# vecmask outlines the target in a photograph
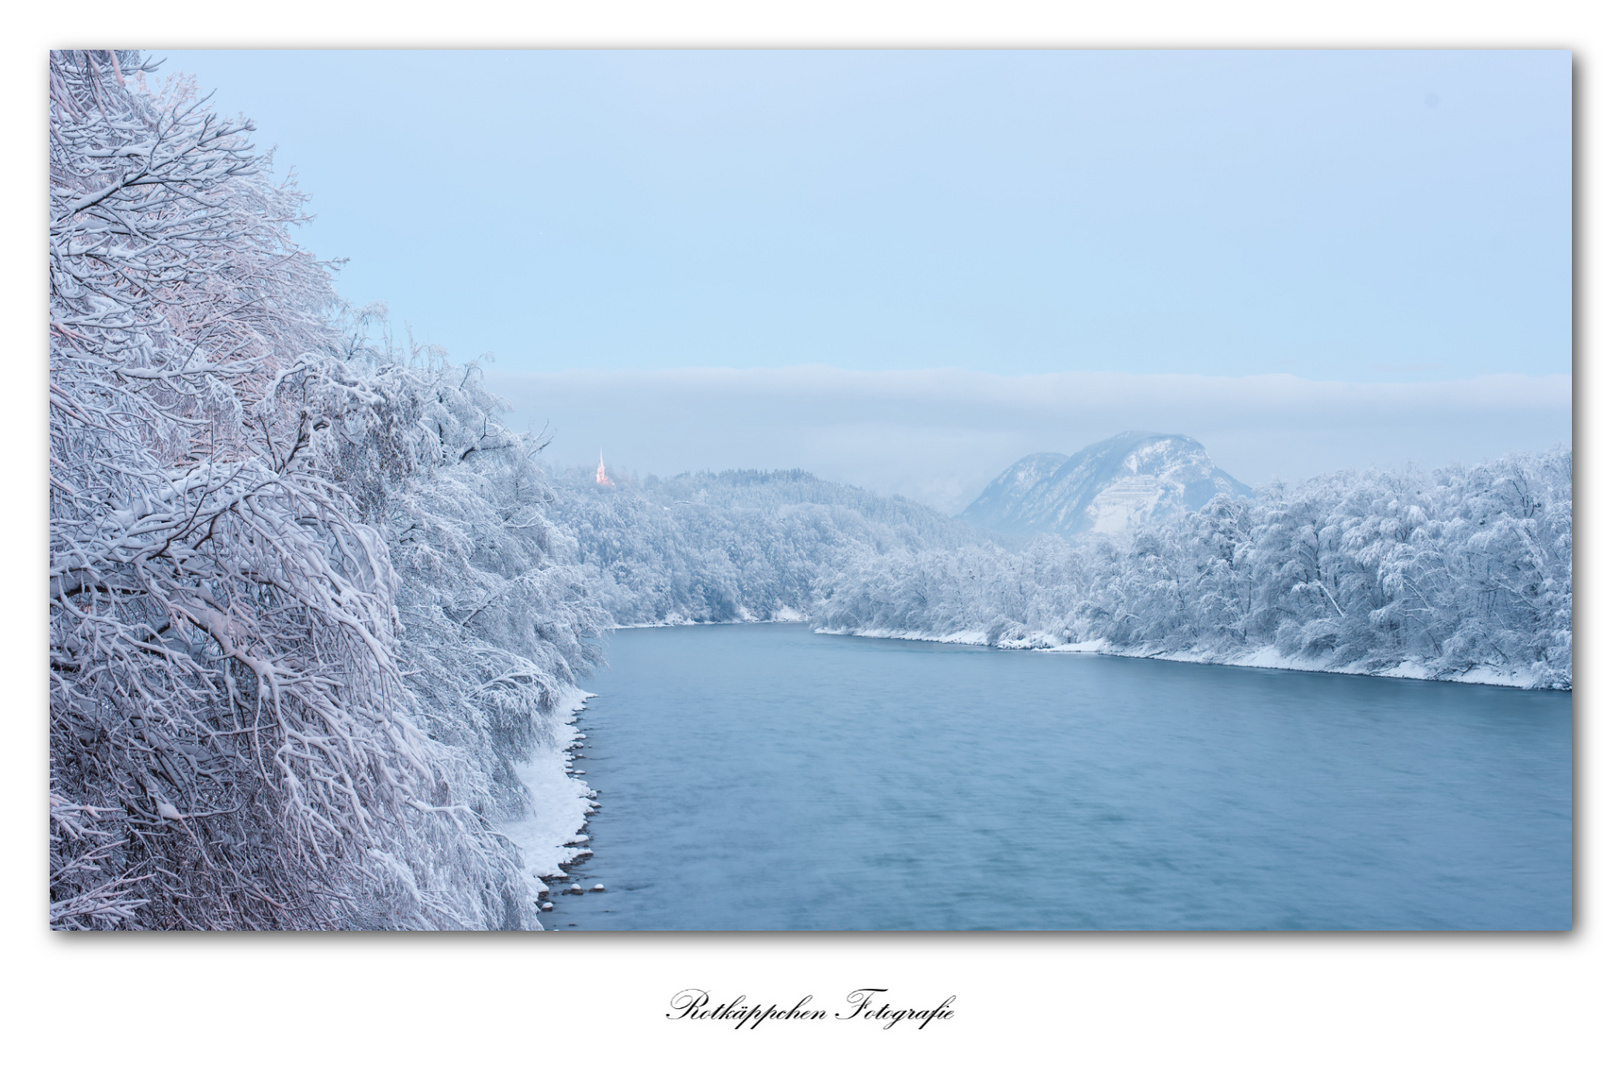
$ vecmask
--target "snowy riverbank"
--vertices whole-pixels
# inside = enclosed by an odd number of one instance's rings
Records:
[[[962,631],[939,636],[921,632],[873,629],[817,628],[814,633],[872,638],[919,641],[1055,653],[1091,653],[1132,658],[1215,665],[1372,676],[1499,686],[1523,689],[1545,689],[1535,672],[1494,668],[1481,665],[1464,672],[1441,672],[1411,659],[1394,666],[1378,667],[1362,662],[1334,666],[1330,658],[1288,657],[1273,646],[1245,652],[1224,652],[1189,650],[1166,652],[1144,647],[1116,647],[1102,639],[1064,643],[1044,634],[1000,640],[992,647],[985,631]]]
[[[612,625],[611,630],[642,629],[705,625],[740,625],[812,622],[811,617],[790,607],[784,607],[767,619],[761,619],[744,610],[741,618],[729,619],[710,619],[696,620],[682,616],[672,616],[663,621]]]
[[[585,831],[593,792],[584,780],[569,774],[580,737],[574,722],[594,694],[569,687],[556,707],[541,718],[542,742],[527,762],[516,767],[517,776],[529,792],[532,808],[527,816],[503,824],[500,831],[519,848],[523,856],[525,878],[533,883],[535,896],[544,880],[565,875],[563,867],[591,851],[582,844],[589,839]]]

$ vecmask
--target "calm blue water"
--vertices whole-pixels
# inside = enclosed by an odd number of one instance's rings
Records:
[[[594,679],[581,764],[603,807],[589,825],[595,855],[577,866],[576,880],[605,883],[606,893],[556,897],[546,928],[591,930],[1568,929],[1571,924],[1571,698],[1569,694],[814,635],[802,626],[753,625],[618,631],[607,646],[611,667]]]

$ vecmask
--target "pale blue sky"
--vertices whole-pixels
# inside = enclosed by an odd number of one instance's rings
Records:
[[[1568,374],[1571,361],[1571,61],[1568,52],[358,52],[192,52],[154,52],[216,94],[216,107],[255,118],[280,167],[295,166],[318,219],[299,238],[322,257],[349,256],[338,286],[352,301],[388,300],[396,318],[465,359],[489,351],[503,372],[823,364],[860,371],[951,367],[1007,375],[1071,371],[1245,375],[1277,373],[1344,382],[1443,381],[1493,373]]]

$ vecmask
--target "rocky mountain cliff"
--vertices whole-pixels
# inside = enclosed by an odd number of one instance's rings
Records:
[[[1248,496],[1252,490],[1213,464],[1202,444],[1185,436],[1127,432],[1085,448],[1071,456],[1042,452],[1024,457],[989,484],[981,495],[959,516],[986,529],[1015,534],[1050,532],[1071,535],[1087,531],[1122,533],[1134,526],[1201,507],[1217,494]]]

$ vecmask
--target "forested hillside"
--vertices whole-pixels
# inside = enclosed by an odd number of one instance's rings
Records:
[[[1344,472],[1258,493],[1253,499],[1219,496],[1203,509],[1119,537],[1039,538],[1019,553],[989,542],[952,551],[894,552],[848,564],[828,585],[814,618],[826,630],[1025,647],[1072,647],[1136,655],[1565,688],[1572,684],[1572,461],[1568,450],[1510,457],[1465,470]]]
[[[822,480],[800,470],[766,472],[745,470],[684,475],[665,480],[622,478],[611,487],[599,484],[590,472],[581,469],[558,477],[556,514],[579,540],[581,561],[593,573],[592,587],[620,626],[804,618],[817,600],[816,584],[841,566],[875,555],[956,548],[983,535],[970,526],[900,497],[884,498],[850,486]]]
[[[497,824],[528,809],[513,766],[564,737],[554,705],[592,659],[588,640],[607,616],[587,595],[571,538],[550,523],[533,441],[502,428],[474,370],[450,367],[437,354],[368,339],[372,311],[349,313],[334,294],[327,269],[290,239],[303,199],[250,144],[251,124],[216,117],[183,83],[147,90],[149,68],[135,52],[69,52],[50,56],[50,523],[51,920],[59,928],[533,928],[533,883]]]
[[[819,630],[1027,648],[1067,648],[1180,659],[1564,688],[1572,684],[1572,490],[1570,453],[1561,450],[1506,458],[1470,469],[1343,472],[1242,497],[1219,495],[1201,509],[1135,527],[1123,535],[1040,536],[1030,540],[989,533],[902,499],[887,499],[797,472],[726,472],[602,486],[585,469],[569,473],[557,483],[557,515],[579,539],[579,558],[620,626],[808,617]]]

